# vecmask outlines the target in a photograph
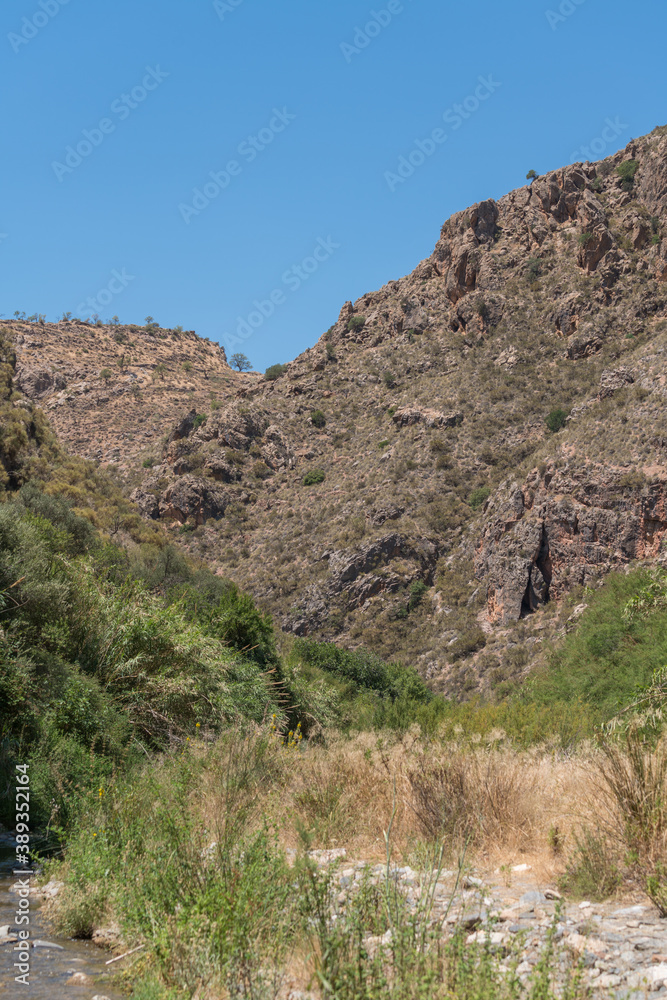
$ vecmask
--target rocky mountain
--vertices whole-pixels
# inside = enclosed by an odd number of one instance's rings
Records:
[[[447,220],[432,254],[408,276],[345,304],[332,328],[274,379],[231,371],[219,346],[185,333],[156,327],[96,326],[79,321],[45,324],[7,321],[16,354],[16,384],[27,399],[43,409],[67,449],[110,467],[145,519],[158,522],[184,547],[250,591],[287,632],[321,637],[410,660],[441,690],[459,694],[496,684],[530,667],[565,598],[637,559],[660,559],[667,525],[666,494],[667,468],[667,126],[598,163],[581,163],[553,171],[499,199],[481,202]]]

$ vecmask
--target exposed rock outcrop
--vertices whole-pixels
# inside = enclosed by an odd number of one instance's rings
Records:
[[[560,597],[574,584],[587,585],[612,569],[617,569],[634,559],[658,555],[661,540],[667,533],[667,480],[643,485],[640,476],[630,470],[612,473],[604,468],[577,470],[551,468],[542,475],[535,469],[522,486],[507,483],[486,505],[484,530],[477,549],[475,563],[478,576],[488,581],[488,614],[492,621],[508,623],[534,610],[551,597]]]

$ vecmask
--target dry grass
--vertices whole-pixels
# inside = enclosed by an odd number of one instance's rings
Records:
[[[471,746],[435,741],[426,745],[416,732],[400,739],[367,734],[330,740],[326,746],[310,746],[300,751],[288,750],[276,739],[262,752],[259,766],[252,739],[235,743],[210,773],[205,799],[205,825],[222,842],[232,813],[251,810],[253,825],[261,820],[274,826],[284,847],[297,848],[302,830],[307,831],[315,848],[345,847],[350,857],[380,861],[385,855],[384,833],[392,821],[393,856],[408,860],[422,844],[444,838],[454,857],[467,841],[469,855],[479,867],[492,871],[502,865],[528,861],[541,881],[553,880],[563,869],[565,851],[574,844],[574,833],[600,814],[604,794],[594,774],[601,753],[588,747],[576,757],[561,759],[546,749],[521,753],[495,744]],[[256,762],[250,768],[241,762],[249,756]]]

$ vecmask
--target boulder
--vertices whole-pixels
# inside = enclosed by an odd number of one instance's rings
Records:
[[[267,466],[275,471],[286,468],[291,469],[296,465],[296,456],[290,443],[283,431],[277,425],[273,424],[266,428],[264,435],[264,444],[261,449],[262,457]]]
[[[614,392],[634,382],[634,376],[631,369],[624,367],[616,369],[607,369],[602,371],[600,382],[600,389],[598,395],[599,400],[612,396]]]
[[[136,504],[144,518],[154,520],[158,520],[160,515],[158,498],[151,492],[140,487],[134,490],[130,495],[129,499]]]
[[[224,514],[231,501],[230,495],[216,485],[192,476],[185,476],[180,478],[166,489],[159,503],[159,512],[161,517],[183,523],[190,518],[199,526],[210,518],[220,519]]]
[[[392,418],[399,427],[422,423],[428,427],[452,427],[463,423],[463,414],[459,412],[446,414],[429,408],[420,409],[406,406],[396,410]]]

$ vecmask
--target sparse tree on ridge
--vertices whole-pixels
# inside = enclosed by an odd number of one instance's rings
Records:
[[[237,352],[231,356],[230,363],[234,367],[240,372],[248,371],[252,369],[252,365],[251,363],[245,354]]]

